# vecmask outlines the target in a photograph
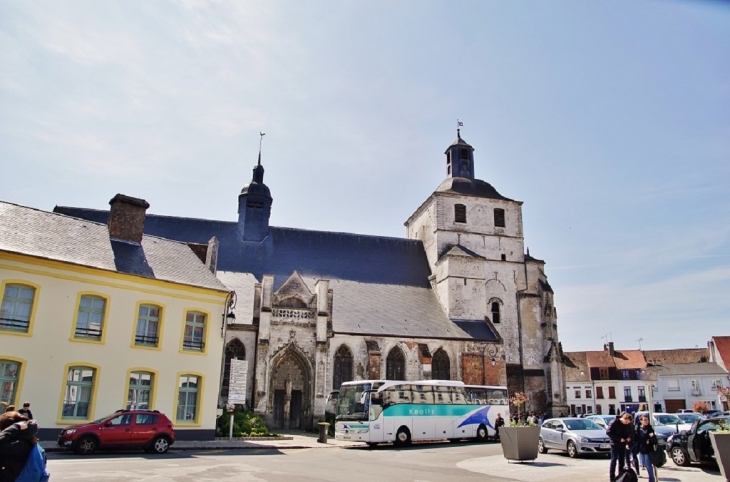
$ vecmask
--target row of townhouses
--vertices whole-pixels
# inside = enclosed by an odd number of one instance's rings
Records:
[[[716,336],[711,339],[707,348],[699,348],[664,350],[615,350],[613,342],[606,343],[601,351],[564,352],[566,393],[570,414],[614,414],[618,411],[634,411],[647,408],[651,405],[654,411],[672,413],[682,409],[692,409],[697,403],[703,403],[709,409],[728,410],[728,400],[718,392],[718,388],[730,386],[730,375],[727,368],[730,363],[730,336]]]

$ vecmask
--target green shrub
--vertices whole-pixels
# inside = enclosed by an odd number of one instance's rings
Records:
[[[259,436],[265,436],[271,434],[265,425],[262,417],[250,411],[238,411],[234,413],[233,433],[233,437]],[[217,428],[218,436],[225,437],[229,436],[230,424],[230,413],[224,412],[222,416],[217,419]]]

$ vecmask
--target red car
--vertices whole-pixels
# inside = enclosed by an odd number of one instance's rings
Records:
[[[57,445],[72,449],[79,454],[90,454],[99,449],[115,448],[120,449],[141,448],[148,452],[161,454],[166,452],[175,440],[175,436],[173,424],[167,416],[156,410],[119,410],[113,414],[89,423],[67,427],[60,432]]]

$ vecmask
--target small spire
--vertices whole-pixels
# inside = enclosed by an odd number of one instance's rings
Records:
[[[263,138],[266,134],[262,132],[260,132],[260,143],[258,157],[258,166],[261,166],[261,160],[262,144]]]

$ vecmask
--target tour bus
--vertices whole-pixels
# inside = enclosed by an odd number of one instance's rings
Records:
[[[397,445],[406,445],[415,440],[430,440],[443,439],[456,440],[470,438],[484,441],[495,433],[494,425],[497,413],[503,413],[503,418],[508,418],[508,400],[506,387],[475,386],[456,381],[433,380],[408,382],[404,381],[369,380],[343,383],[338,393],[335,429],[336,440],[361,441],[371,445],[386,442],[392,442]]]

